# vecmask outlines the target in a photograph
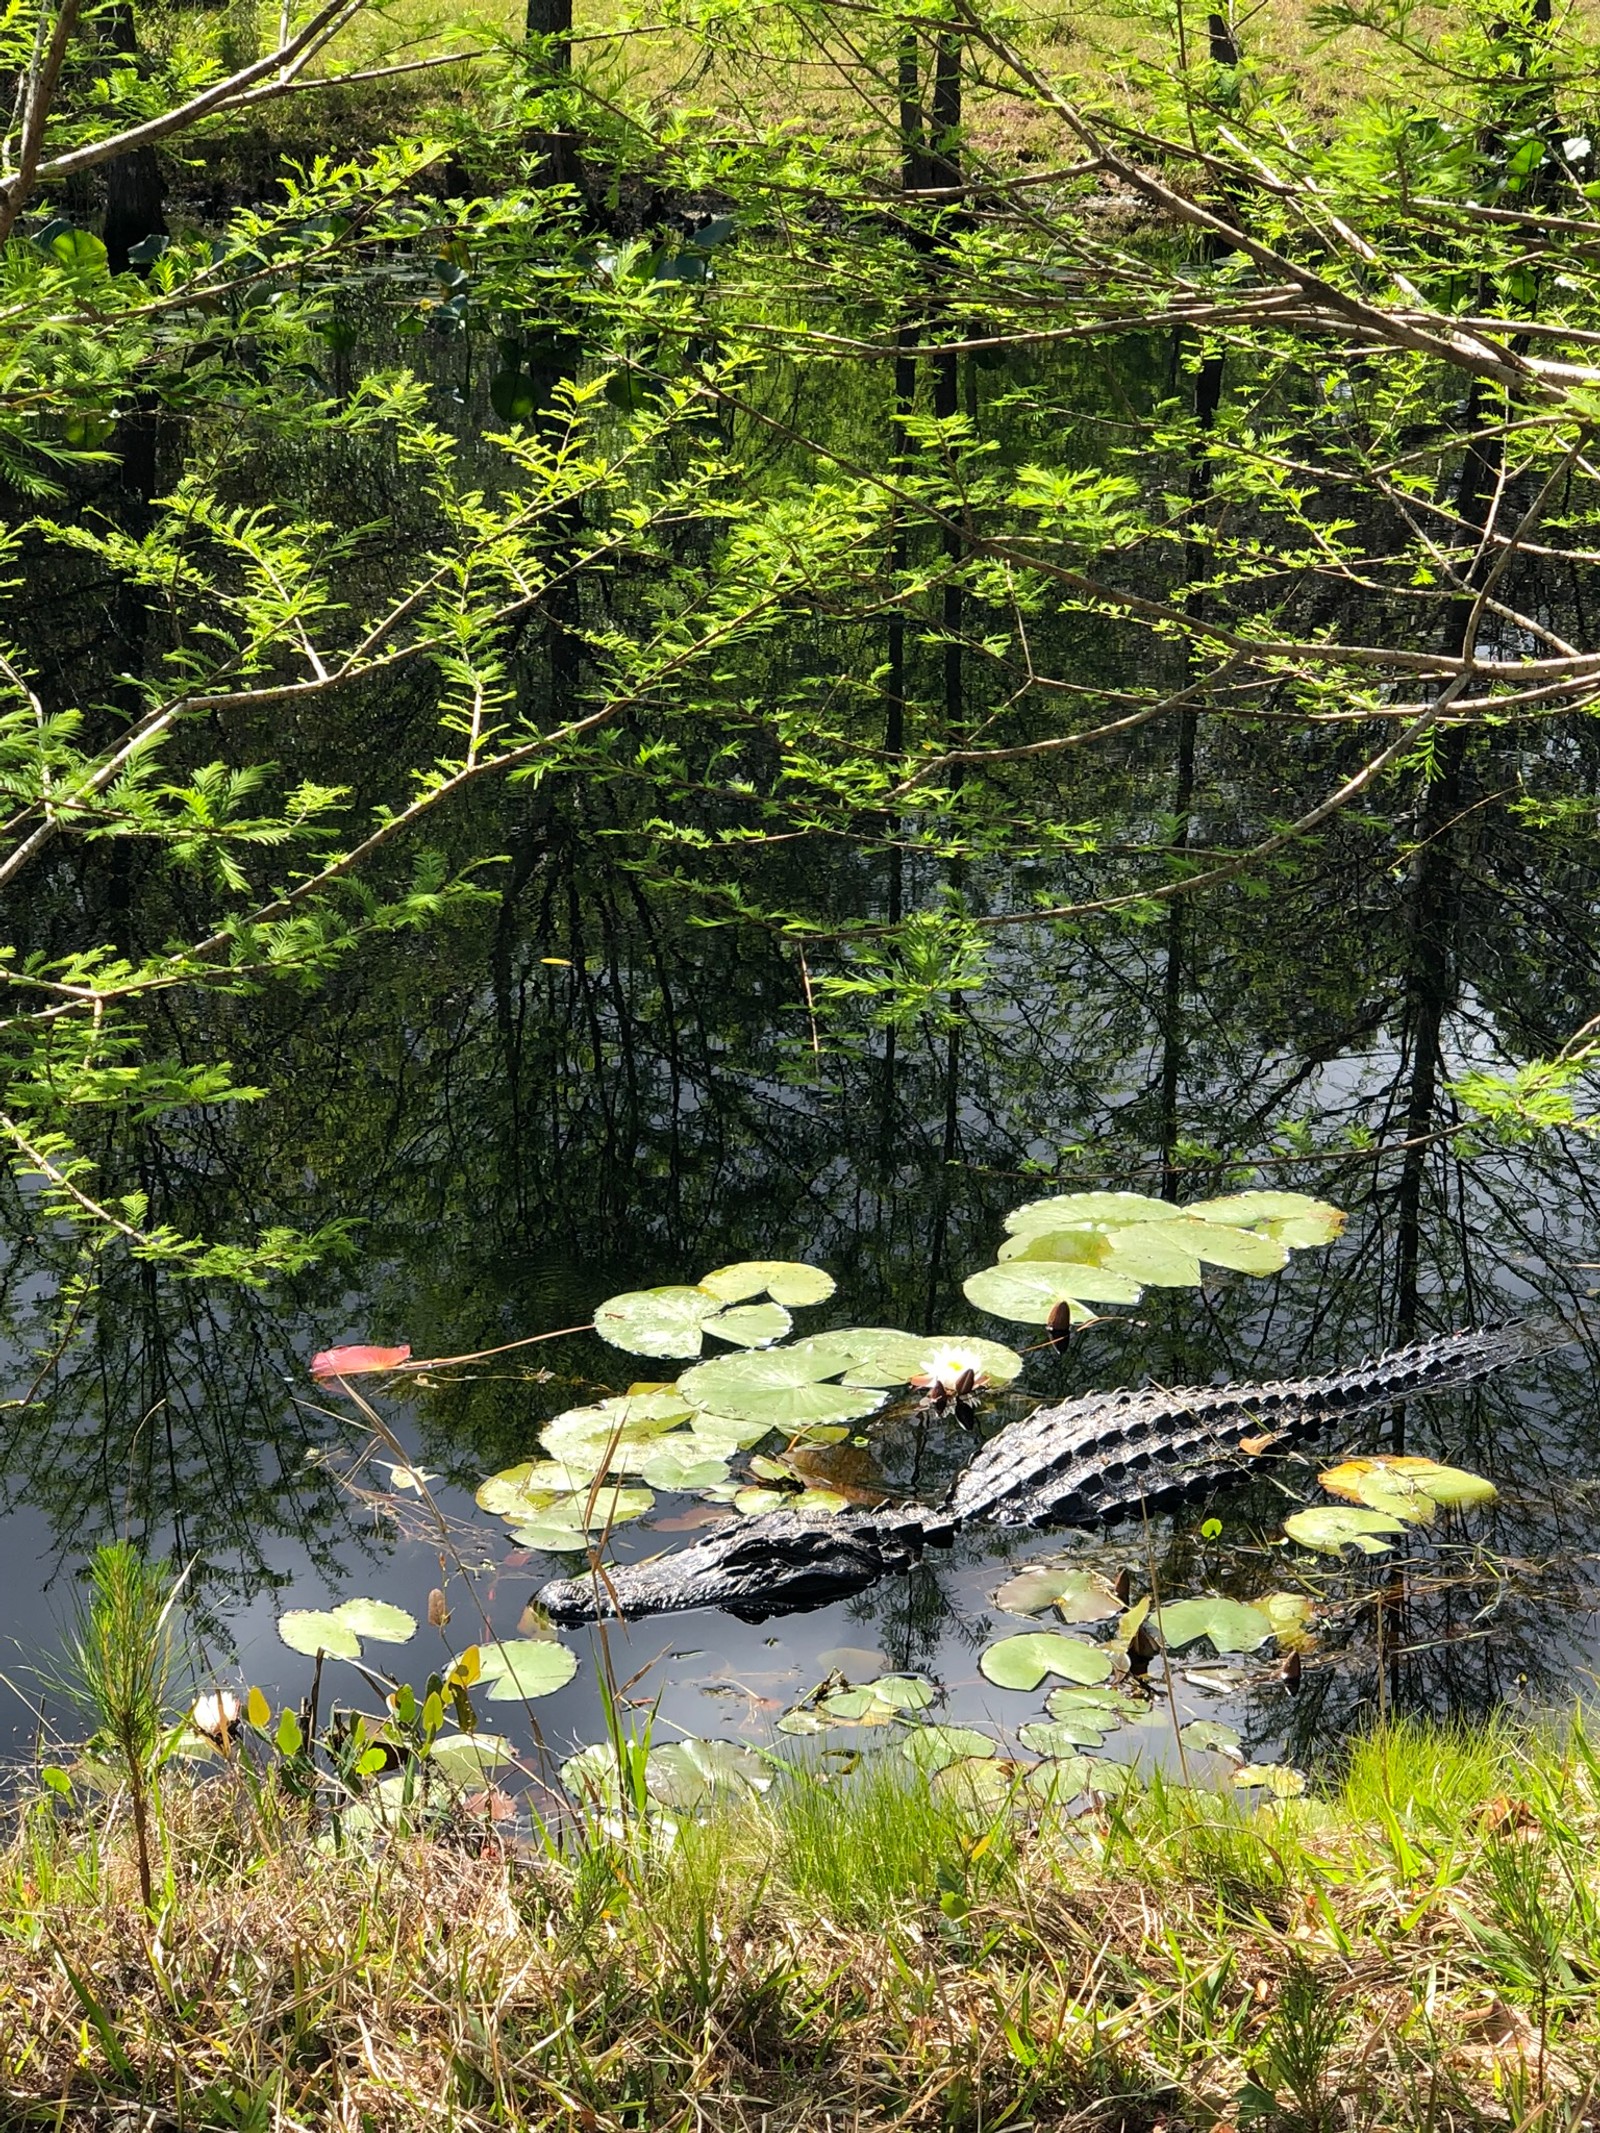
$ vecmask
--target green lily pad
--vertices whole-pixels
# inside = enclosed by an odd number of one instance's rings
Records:
[[[1107,1731],[1115,1724],[1141,1721],[1152,1709],[1151,1701],[1110,1685],[1063,1685],[1051,1691],[1046,1700],[1046,1707],[1053,1719],[1070,1720],[1082,1715],[1094,1723],[1103,1723]]]
[[[381,1601],[364,1598],[355,1598],[343,1602],[330,1611],[333,1619],[343,1624],[359,1638],[369,1638],[380,1642],[405,1643],[416,1634],[417,1620],[403,1609]]]
[[[744,1516],[757,1517],[792,1507],[795,1501],[795,1492],[757,1486],[738,1488],[732,1499],[734,1506]]]
[[[771,1433],[771,1425],[763,1421],[692,1410],[694,1417],[692,1430],[688,1432],[704,1456],[726,1458],[736,1451],[751,1448]]]
[[[1319,1484],[1330,1492],[1411,1523],[1431,1524],[1439,1507],[1466,1508],[1494,1502],[1499,1494],[1493,1483],[1473,1473],[1422,1458],[1403,1456],[1354,1457],[1318,1474]]]
[[[703,1277],[699,1286],[730,1305],[761,1295],[769,1296],[775,1304],[801,1307],[825,1301],[835,1290],[834,1278],[822,1270],[806,1263],[781,1261],[738,1262],[717,1269]]]
[[[1218,1654],[1254,1651],[1269,1640],[1274,1631],[1271,1620],[1260,1608],[1216,1594],[1209,1594],[1165,1605],[1153,1613],[1152,1623],[1169,1649],[1178,1649],[1202,1636],[1208,1637]]]
[[[1189,1234],[1196,1226],[1178,1221],[1159,1222],[1147,1221],[1107,1233],[1107,1265],[1113,1270],[1150,1286],[1195,1287],[1202,1279],[1201,1258]]]
[[[1124,1766],[1093,1764],[1081,1753],[1042,1761],[1027,1772],[1026,1781],[1028,1791],[1045,1804],[1064,1805],[1089,1789],[1094,1783],[1097,1770],[1119,1768]]]
[[[595,1312],[594,1330],[610,1344],[631,1353],[657,1357],[696,1357],[702,1352],[704,1323],[724,1310],[724,1300],[703,1287],[670,1285],[648,1290],[622,1293],[605,1300]]]
[[[962,1371],[948,1366],[959,1358],[963,1367],[970,1364],[979,1380],[997,1386],[1009,1384],[1019,1375],[1024,1361],[1016,1351],[1002,1344],[966,1335],[943,1337],[909,1335],[892,1329],[863,1329],[845,1336],[857,1347],[857,1356],[841,1380],[845,1385],[891,1389],[934,1376],[952,1386]]]
[[[1025,1203],[1006,1216],[1006,1229],[1015,1232],[1065,1229],[1077,1224],[1120,1226],[1139,1221],[1168,1221],[1175,1212],[1171,1202],[1131,1192],[1088,1192],[1056,1196]]]
[[[620,1791],[616,1751],[608,1744],[594,1744],[581,1749],[560,1765],[559,1774],[563,1786],[572,1798],[584,1804],[613,1807],[619,1803]]]
[[[990,1818],[1006,1807],[1013,1796],[1022,1773],[1016,1763],[992,1755],[985,1757],[970,1755],[958,1757],[934,1769],[930,1777],[930,1789],[937,1798],[958,1808]]]
[[[1266,1191],[1235,1194],[1187,1205],[1185,1212],[1209,1221],[1260,1230],[1291,1249],[1315,1248],[1332,1242],[1343,1232],[1347,1219],[1345,1213],[1329,1203],[1299,1194]]]
[[[1405,1532],[1404,1522],[1386,1513],[1340,1505],[1315,1506],[1286,1518],[1284,1528],[1286,1536],[1306,1547],[1337,1556],[1345,1546],[1352,1545],[1369,1555],[1386,1552],[1390,1545],[1389,1536]]]
[[[962,1758],[989,1759],[997,1754],[996,1742],[971,1728],[939,1724],[925,1724],[916,1728],[901,1744],[901,1754],[916,1766],[930,1773],[937,1771]]]
[[[289,1648],[305,1655],[315,1657],[318,1651],[353,1660],[361,1657],[360,1639],[355,1630],[331,1612],[311,1610],[290,1610],[278,1617],[277,1630],[280,1638]]]
[[[878,1676],[871,1685],[876,1696],[899,1711],[914,1711],[927,1708],[935,1701],[938,1693],[936,1685],[926,1677],[916,1674],[891,1674]]]
[[[792,1507],[797,1513],[810,1513],[834,1515],[850,1507],[850,1499],[838,1491],[821,1486],[804,1488],[793,1500]]]
[[[1018,1323],[1044,1325],[1058,1303],[1068,1302],[1075,1322],[1083,1322],[1094,1315],[1082,1307],[1090,1303],[1137,1303],[1142,1292],[1139,1283],[1103,1268],[1067,1263],[1013,1261],[979,1271],[965,1280],[962,1291],[975,1307]]]
[[[705,1457],[697,1447],[685,1442],[680,1449],[678,1437],[668,1437],[639,1459],[637,1470],[642,1482],[652,1489],[670,1493],[698,1491],[724,1481],[728,1471],[726,1458]]]
[[[1083,1719],[1068,1719],[1032,1722],[1021,1727],[1018,1736],[1022,1744],[1041,1757],[1052,1758],[1068,1757],[1081,1748],[1100,1748],[1112,1724],[1108,1714],[1098,1714],[1108,1722],[1098,1727]]]
[[[498,1771],[515,1761],[515,1752],[510,1743],[490,1733],[456,1733],[435,1738],[429,1749],[429,1756],[451,1783],[464,1790],[486,1787]]]
[[[1017,1573],[995,1592],[994,1601],[1003,1611],[1026,1616],[1035,1615],[1054,1605],[1062,1620],[1072,1623],[1088,1623],[1115,1617],[1121,1605],[1110,1582],[1098,1573],[1059,1565],[1036,1565]]]
[[[565,1410],[545,1425],[539,1437],[550,1458],[596,1468],[610,1445],[614,1456],[625,1447],[641,1446],[691,1420],[695,1411],[674,1388],[661,1391],[614,1396],[589,1406]],[[504,1477],[516,1477],[521,1470],[515,1467],[503,1470]]]
[[[773,1301],[734,1306],[704,1323],[704,1332],[746,1349],[763,1348],[785,1338],[792,1329],[793,1321],[788,1311]]]
[[[769,1766],[751,1750],[726,1741],[693,1737],[651,1750],[646,1763],[646,1785],[652,1797],[667,1807],[681,1811],[696,1806],[717,1793],[747,1793],[767,1790],[774,1776]]]
[[[1215,1720],[1201,1719],[1192,1721],[1182,1727],[1179,1737],[1185,1748],[1226,1753],[1240,1750],[1241,1738],[1235,1730]]]
[[[1313,1643],[1312,1626],[1313,1609],[1311,1600],[1303,1595],[1286,1592],[1274,1592],[1258,1599],[1256,1603],[1269,1618],[1279,1645],[1286,1650],[1307,1648]]]
[[[894,1707],[878,1699],[871,1684],[835,1690],[818,1701],[817,1711],[831,1722],[866,1725],[886,1725],[894,1722],[902,1715]]]
[[[816,1344],[805,1340],[783,1348],[714,1358],[685,1372],[677,1384],[683,1397],[712,1412],[762,1422],[773,1428],[790,1428],[812,1423],[837,1423],[865,1417],[882,1404],[882,1394],[868,1389],[850,1389],[825,1382],[848,1364],[834,1351],[816,1352]]]
[[[1022,1691],[1033,1691],[1050,1673],[1084,1685],[1106,1681],[1112,1672],[1112,1660],[1109,1651],[1056,1632],[1032,1632],[1005,1638],[989,1646],[980,1657],[980,1670],[995,1686]]]
[[[486,1685],[489,1701],[518,1701],[547,1695],[566,1685],[577,1671],[577,1656],[569,1647],[550,1639],[520,1639],[484,1645],[481,1649],[479,1681]]]
[[[1246,1764],[1232,1772],[1232,1784],[1239,1789],[1266,1788],[1279,1798],[1297,1797],[1306,1791],[1306,1780],[1303,1773],[1281,1764]]]

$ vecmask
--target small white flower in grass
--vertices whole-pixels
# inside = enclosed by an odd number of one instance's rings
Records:
[[[191,1711],[191,1722],[196,1732],[220,1744],[236,1730],[241,1714],[241,1700],[232,1691],[223,1690],[204,1694],[197,1699]]]
[[[956,1343],[947,1343],[930,1350],[922,1357],[920,1370],[910,1381],[913,1385],[944,1388],[951,1392],[959,1386],[964,1375],[970,1372],[969,1386],[974,1389],[988,1382],[984,1359],[979,1351]]]

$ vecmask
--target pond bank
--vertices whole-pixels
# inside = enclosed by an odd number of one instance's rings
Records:
[[[821,1783],[792,1775],[675,1831],[661,1817],[546,1844],[483,1801],[433,1834],[334,1851],[279,1784],[169,1778],[162,1796],[155,1916],[143,1914],[132,1834],[120,1800],[45,1791],[18,1809],[0,1897],[0,2021],[8,2124],[203,2126],[963,2127],[1486,2126],[1577,2127],[1600,2080],[1599,1910],[1600,1752],[1578,1721],[1561,1732],[1392,1725],[1355,1744],[1338,1785],[1248,1811],[1235,1797],[1155,1783],[1067,1819],[1046,1808],[989,1814],[902,1772]]]

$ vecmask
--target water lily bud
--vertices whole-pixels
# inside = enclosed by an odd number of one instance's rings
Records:
[[[427,1618],[430,1626],[441,1629],[447,1625],[450,1619],[450,1612],[443,1589],[434,1587],[428,1595]]]

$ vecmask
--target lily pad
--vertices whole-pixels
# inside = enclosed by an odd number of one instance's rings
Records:
[[[805,1488],[793,1499],[792,1508],[798,1513],[811,1513],[827,1515],[834,1515],[849,1508],[851,1499],[836,1490],[819,1486]]]
[[[963,1282],[963,1293],[975,1307],[1018,1323],[1044,1325],[1059,1302],[1068,1302],[1075,1322],[1085,1322],[1094,1315],[1082,1306],[1093,1302],[1135,1303],[1142,1292],[1138,1282],[1102,1268],[1066,1263],[1013,1261],[977,1272]]]
[[[1030,1566],[1008,1580],[994,1595],[995,1604],[1005,1612],[1027,1616],[1039,1614],[1053,1605],[1062,1619],[1071,1623],[1089,1623],[1114,1617],[1122,1606],[1110,1581],[1096,1572],[1049,1564]]]
[[[1370,1555],[1388,1551],[1391,1536],[1406,1531],[1404,1522],[1384,1512],[1336,1505],[1310,1507],[1285,1519],[1284,1529],[1286,1536],[1302,1545],[1322,1553],[1337,1555],[1350,1544]]]
[[[890,1389],[937,1376],[952,1386],[962,1371],[949,1365],[958,1358],[963,1368],[970,1364],[979,1380],[998,1386],[1011,1383],[1021,1372],[1024,1359],[1014,1350],[999,1343],[965,1335],[944,1337],[910,1335],[893,1329],[862,1329],[845,1333],[857,1353],[842,1381],[847,1385]]]
[[[1074,1754],[1042,1761],[1028,1772],[1025,1781],[1029,1792],[1045,1804],[1063,1805],[1088,1790],[1096,1782],[1096,1771],[1124,1767],[1115,1765],[1096,1765],[1083,1755]]]
[[[311,1610],[290,1610],[278,1617],[277,1628],[280,1638],[289,1648],[305,1655],[315,1657],[318,1652],[354,1660],[361,1657],[361,1646],[357,1632],[331,1612]]]
[[[1279,1798],[1295,1797],[1303,1794],[1307,1788],[1304,1774],[1288,1766],[1275,1763],[1259,1764],[1251,1763],[1236,1769],[1232,1774],[1232,1784],[1239,1789],[1266,1788]]]
[[[484,1645],[481,1649],[479,1681],[487,1685],[487,1696],[490,1701],[518,1701],[544,1696],[566,1685],[577,1671],[577,1655],[568,1647],[551,1639],[520,1639]]]
[[[1202,1719],[1189,1722],[1180,1729],[1179,1738],[1186,1749],[1213,1751],[1236,1755],[1241,1747],[1241,1736],[1233,1729],[1217,1720]]]
[[[693,1492],[712,1486],[728,1478],[726,1458],[707,1457],[699,1447],[686,1442],[680,1447],[678,1437],[668,1437],[640,1457],[637,1470],[642,1482],[652,1489],[672,1493]]]
[[[667,1807],[680,1810],[692,1808],[717,1793],[746,1793],[768,1789],[774,1776],[769,1766],[754,1751],[726,1741],[693,1737],[651,1750],[646,1763],[646,1786],[652,1797]]]
[[[1312,1628],[1313,1609],[1311,1600],[1304,1595],[1287,1592],[1274,1592],[1258,1599],[1256,1603],[1268,1616],[1279,1644],[1286,1650],[1309,1648],[1313,1641]]]
[[[704,1331],[739,1347],[752,1349],[766,1347],[785,1338],[792,1329],[793,1322],[788,1311],[773,1301],[734,1306],[705,1322]]]
[[[801,1307],[825,1301],[835,1290],[834,1278],[821,1269],[805,1263],[781,1261],[738,1262],[717,1269],[703,1277],[699,1286],[727,1304],[737,1304],[755,1296],[768,1295],[776,1304]]]
[[[715,1358],[684,1373],[677,1385],[683,1397],[712,1412],[765,1423],[770,1428],[790,1428],[811,1423],[837,1423],[865,1417],[882,1404],[882,1392],[844,1387],[826,1382],[849,1363],[834,1350],[817,1353],[817,1344],[805,1340],[783,1348]]]
[[[1105,1681],[1112,1672],[1112,1659],[1108,1651],[1059,1632],[1031,1632],[1000,1640],[983,1651],[979,1663],[982,1674],[997,1686],[1026,1692],[1037,1688],[1049,1673],[1084,1685]]]
[[[962,1758],[989,1759],[997,1754],[996,1744],[991,1738],[970,1728],[939,1724],[926,1724],[916,1728],[901,1744],[901,1754],[918,1767],[930,1773],[940,1770]]]
[[[1100,1748],[1112,1723],[1108,1714],[1099,1714],[1108,1721],[1104,1726],[1095,1726],[1085,1720],[1065,1719],[1032,1722],[1021,1727],[1018,1736],[1023,1745],[1042,1757],[1053,1758],[1069,1757],[1080,1748]]]
[[[1173,1219],[1164,1223],[1149,1221],[1107,1233],[1108,1264],[1113,1269],[1150,1286],[1198,1287],[1202,1278],[1201,1255],[1195,1244],[1196,1225]]]
[[[1153,1707],[1149,1700],[1108,1685],[1063,1685],[1051,1691],[1046,1700],[1046,1707],[1053,1719],[1070,1720],[1081,1716],[1109,1731],[1114,1724],[1139,1721],[1148,1716]]]
[[[1331,1242],[1341,1234],[1348,1220],[1344,1212],[1329,1203],[1299,1194],[1263,1191],[1241,1193],[1188,1204],[1184,1212],[1210,1221],[1259,1230],[1292,1249],[1314,1248]]]
[[[1494,1502],[1498,1494],[1494,1484],[1476,1474],[1422,1458],[1402,1456],[1380,1456],[1349,1459],[1319,1474],[1319,1484],[1333,1494],[1412,1523],[1431,1524],[1438,1507],[1465,1508]]]
[[[732,1499],[737,1510],[745,1516],[758,1517],[791,1507],[795,1500],[794,1493],[766,1487],[751,1486],[738,1489]]]
[[[450,1782],[464,1790],[485,1787],[497,1772],[515,1760],[515,1751],[509,1742],[488,1733],[456,1733],[435,1738],[428,1751],[431,1758]]]
[[[1204,1635],[1219,1654],[1254,1651],[1269,1640],[1274,1631],[1270,1617],[1257,1607],[1221,1595],[1209,1594],[1162,1606],[1151,1617],[1166,1646],[1176,1650]]]
[[[594,1330],[610,1344],[631,1353],[660,1357],[696,1357],[702,1352],[704,1323],[724,1310],[724,1300],[702,1286],[670,1285],[642,1291],[621,1293],[606,1300],[595,1312]]]
[[[576,1801],[593,1805],[615,1806],[621,1798],[616,1751],[609,1744],[594,1744],[580,1750],[561,1764],[559,1774],[563,1786]]]
[[[610,1397],[592,1405],[563,1411],[544,1426],[539,1437],[550,1458],[596,1467],[610,1445],[614,1455],[625,1447],[641,1446],[693,1419],[694,1410],[675,1388]],[[503,1469],[504,1478],[518,1475],[520,1468]]]
[[[366,1598],[355,1598],[343,1602],[330,1611],[332,1618],[343,1624],[359,1638],[369,1638],[380,1642],[405,1643],[416,1634],[417,1620],[406,1611],[389,1603]]]
[[[1025,1203],[1006,1216],[1006,1228],[1011,1231],[1063,1229],[1078,1223],[1117,1226],[1140,1221],[1168,1221],[1174,1214],[1173,1203],[1133,1192],[1100,1192],[1061,1195]]]
[[[971,1755],[959,1757],[933,1770],[929,1787],[936,1797],[959,1808],[990,1817],[1004,1809],[1012,1797],[1022,1773],[1016,1764],[992,1755],[985,1757]]]

